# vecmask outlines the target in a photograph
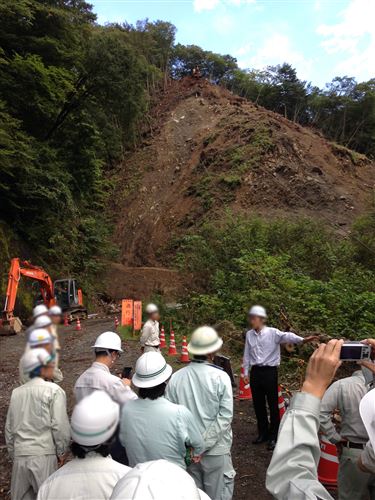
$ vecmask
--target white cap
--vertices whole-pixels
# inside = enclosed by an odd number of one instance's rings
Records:
[[[44,304],[40,304],[36,306],[35,306],[33,310],[33,317],[34,319],[41,315],[47,314],[48,313],[48,309]]]
[[[28,343],[31,347],[38,345],[53,343],[53,339],[49,332],[45,329],[41,328],[36,328],[34,329],[33,329],[29,336]]]
[[[146,306],[146,313],[148,314],[152,314],[156,312],[158,312],[158,308],[155,304],[151,303]]]
[[[156,460],[139,464],[122,477],[117,483],[109,500],[211,500],[205,493],[198,489],[192,477],[182,468],[177,465],[166,460]]]
[[[45,349],[41,348],[35,348],[27,351],[21,358],[21,366],[23,373],[27,374],[30,373],[36,369],[46,365],[51,361],[52,361],[52,357]]]
[[[120,410],[119,404],[112,400],[110,396],[103,391],[95,391],[84,398],[74,407],[71,419],[71,434],[73,441],[84,446],[95,446],[103,443],[110,439],[115,432],[119,422]]]
[[[362,399],[359,406],[360,414],[368,435],[373,448],[375,449],[375,389],[370,390]]]
[[[216,352],[221,348],[223,344],[223,340],[219,336],[215,329],[209,326],[202,326],[195,330],[192,335],[191,339],[188,345],[188,351],[193,355],[204,355]]]
[[[61,307],[57,305],[53,305],[49,310],[49,315],[53,316],[57,316],[62,315],[62,311]]]
[[[166,381],[172,375],[172,367],[166,363],[166,361],[160,352],[146,352],[136,361],[135,373],[132,378],[132,382],[136,387],[145,388],[154,387]]]
[[[49,316],[45,315],[41,315],[36,318],[33,324],[33,327],[36,328],[44,328],[49,326],[53,323],[52,322]]]
[[[96,340],[94,345],[92,347],[96,349],[101,349],[99,348],[106,349],[115,350],[123,353],[121,346],[121,339],[119,335],[114,332],[108,331],[99,335]]]
[[[266,319],[267,318],[267,314],[265,308],[261,306],[257,305],[255,305],[251,307],[248,314],[250,316],[258,316],[258,317]]]

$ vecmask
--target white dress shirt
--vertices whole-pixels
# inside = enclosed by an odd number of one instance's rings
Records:
[[[303,342],[303,338],[291,332],[283,332],[275,328],[264,326],[261,331],[257,332],[253,329],[249,330],[246,335],[244,355],[244,361],[243,359],[245,375],[248,375],[249,367],[254,365],[261,366],[280,366],[280,344],[285,343],[290,343],[297,344]]]

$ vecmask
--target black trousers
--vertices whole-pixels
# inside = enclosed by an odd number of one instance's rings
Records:
[[[265,366],[253,366],[250,375],[250,384],[252,393],[254,409],[256,415],[259,435],[266,436],[270,439],[276,440],[280,422],[278,403],[278,374],[277,367]],[[266,400],[268,404],[270,416],[270,420],[268,420]]]

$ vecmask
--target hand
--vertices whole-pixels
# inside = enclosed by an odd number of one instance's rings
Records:
[[[65,463],[67,459],[68,455],[67,451],[65,454],[58,456],[57,457],[58,464],[58,468],[62,467]]]
[[[367,339],[361,342],[363,342],[363,343],[371,346],[372,350],[371,355],[371,359],[374,360],[375,360],[375,339]]]
[[[309,361],[306,372],[305,381],[302,387],[302,391],[313,395],[321,399],[332,380],[338,368],[341,364],[340,357],[341,347],[345,341],[333,339],[326,344],[321,344],[314,352]]]
[[[130,387],[131,385],[131,380],[126,378],[121,378],[122,383],[126,386]]]
[[[304,338],[303,343],[304,344],[313,342],[318,341],[320,340],[320,336],[316,335],[312,335]]]
[[[202,455],[197,455],[199,456],[192,456],[191,458],[193,463],[195,463],[195,464],[200,462],[202,457]]]
[[[244,383],[246,385],[244,386],[249,385],[249,377],[244,377],[243,380]]]

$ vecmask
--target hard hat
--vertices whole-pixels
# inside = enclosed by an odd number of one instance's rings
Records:
[[[267,314],[265,308],[261,306],[257,305],[255,305],[251,307],[248,314],[250,316],[257,316],[261,318],[267,318]]]
[[[37,345],[48,344],[53,342],[53,339],[49,332],[45,329],[41,328],[36,328],[31,331],[28,341],[28,344],[32,347]]]
[[[48,313],[48,309],[44,304],[40,304],[36,306],[35,306],[33,310],[33,317],[34,319],[41,315],[47,314]]]
[[[359,409],[362,420],[370,440],[372,446],[375,450],[375,388],[366,393],[360,402]]]
[[[41,348],[34,348],[36,349],[31,349],[24,353],[24,354],[21,358],[21,366],[23,373],[27,374],[41,367],[47,365],[51,360],[52,362],[52,357],[45,349]]]
[[[192,477],[182,468],[177,465],[162,459],[138,464],[120,479],[113,490],[110,500],[209,500],[209,498],[205,493],[198,489]]]
[[[50,317],[45,314],[44,315],[38,316],[35,320],[33,324],[33,327],[36,328],[45,328],[51,325],[52,323]]]
[[[53,316],[57,316],[62,315],[62,311],[61,307],[57,305],[53,305],[49,310],[49,315]]]
[[[121,348],[121,339],[119,335],[114,332],[108,331],[99,335],[96,340],[94,345],[92,347],[96,349],[108,349],[123,352]]]
[[[155,304],[151,303],[146,306],[146,312],[147,314],[151,314],[157,312],[158,312],[158,308]]]
[[[172,367],[166,363],[166,361],[160,352],[146,352],[136,361],[135,373],[131,380],[136,387],[145,388],[154,387],[166,381],[172,375]]]
[[[84,398],[74,407],[71,419],[71,434],[73,441],[84,446],[95,446],[104,443],[110,439],[115,432],[119,422],[120,414],[120,407],[106,392],[97,390]]]
[[[188,351],[193,355],[204,355],[216,352],[221,348],[223,344],[223,340],[219,336],[215,329],[209,326],[202,326],[195,330],[192,335],[191,339],[188,345]]]

